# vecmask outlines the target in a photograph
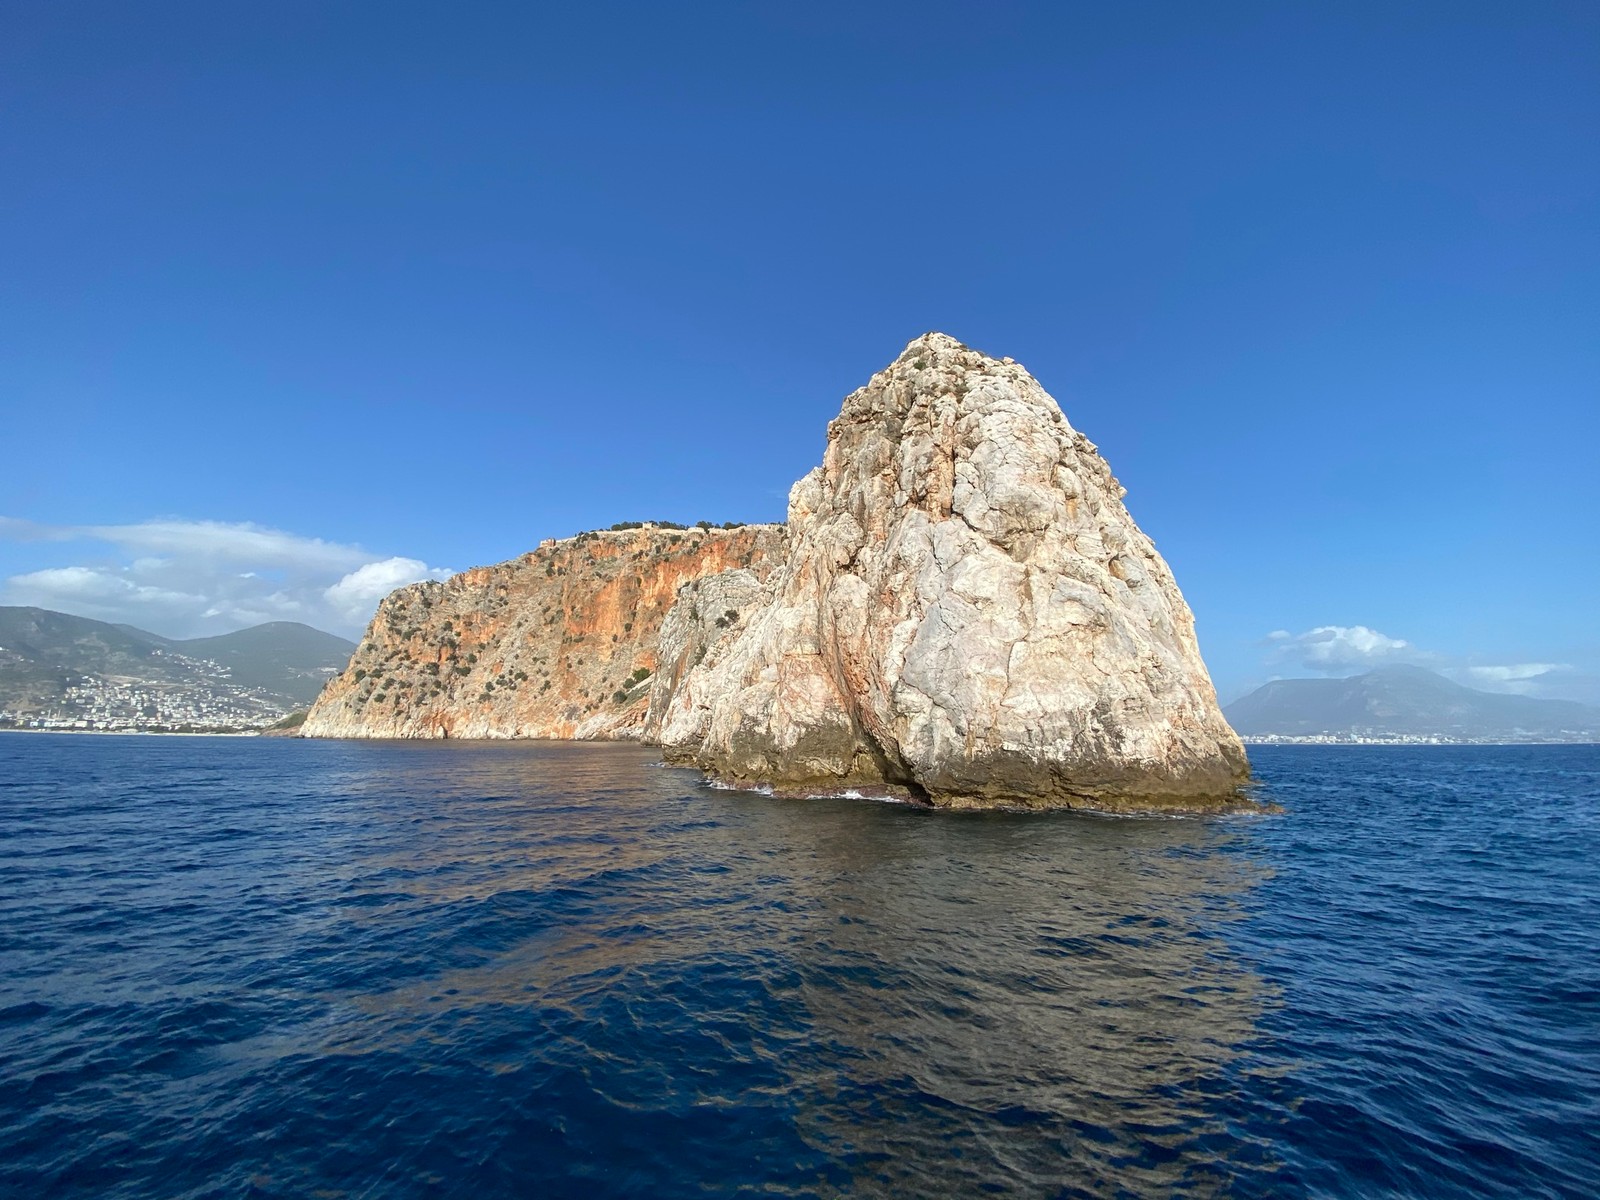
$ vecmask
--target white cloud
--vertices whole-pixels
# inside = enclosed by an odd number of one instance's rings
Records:
[[[0,538],[23,541],[100,541],[129,553],[147,556],[191,557],[197,555],[255,566],[317,568],[328,570],[350,570],[369,557],[361,548],[293,534],[248,522],[195,521],[170,518],[120,525],[58,526],[0,517]]]
[[[424,578],[445,579],[452,573],[412,558],[376,556],[361,548],[253,524],[165,519],[122,525],[55,526],[0,517],[0,539],[16,542],[80,542],[98,545],[99,552],[80,565],[49,567],[14,575],[0,583],[0,601],[62,610],[96,618],[139,625],[175,637],[221,632],[273,620],[294,620],[349,635],[358,634],[382,597],[395,587]]]
[[[44,606],[43,599],[74,600],[87,605],[107,606],[193,604],[205,598],[136,582],[127,575],[103,569],[75,566],[44,569],[11,577],[6,583],[7,594],[20,598],[20,602]]]
[[[308,538],[247,523],[156,521],[133,525],[92,527],[85,531],[92,536],[127,549],[163,556],[203,556],[253,566],[339,569],[364,556],[358,547],[335,544],[316,538]]]
[[[1545,678],[1551,675],[1569,672],[1574,669],[1568,664],[1550,663],[1521,663],[1517,664],[1470,666],[1454,673],[1462,683],[1485,690],[1524,695],[1543,694],[1544,685],[1554,681]]]
[[[1552,671],[1566,669],[1565,664],[1529,663],[1498,666],[1478,666],[1467,668],[1468,674],[1485,682],[1519,682],[1539,677]]]
[[[1266,640],[1273,647],[1268,659],[1281,663],[1293,663],[1312,671],[1330,674],[1339,674],[1396,662],[1414,662],[1427,658],[1406,640],[1390,637],[1364,625],[1347,626],[1325,625],[1297,635],[1281,629],[1270,633]]]
[[[1460,658],[1424,650],[1404,639],[1392,637],[1363,625],[1345,626],[1325,625],[1297,634],[1281,629],[1269,633],[1263,642],[1268,648],[1264,663],[1277,679],[1281,673],[1314,673],[1338,676],[1358,674],[1386,665],[1404,663],[1426,666],[1465,686],[1487,691],[1594,703],[1600,699],[1600,679],[1568,663],[1530,662],[1495,664],[1473,664]]]
[[[368,563],[349,573],[324,591],[324,595],[329,604],[352,620],[364,620],[370,616],[381,599],[396,588],[426,579],[444,579],[450,577],[451,571],[430,568],[421,560],[399,557]]]

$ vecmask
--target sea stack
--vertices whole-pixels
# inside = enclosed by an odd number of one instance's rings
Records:
[[[1232,800],[1249,773],[1243,747],[1222,715],[1195,639],[1193,618],[1166,564],[1123,506],[1124,491],[1093,444],[1071,426],[1054,399],[1016,361],[989,357],[943,334],[929,333],[848,398],[828,430],[823,463],[795,484],[789,496],[787,554],[766,579],[704,577],[685,587],[662,626],[661,665],[643,734],[661,740],[670,761],[694,764],[721,781],[798,793],[883,789],[942,807],[1082,807],[1112,810],[1210,806]]]

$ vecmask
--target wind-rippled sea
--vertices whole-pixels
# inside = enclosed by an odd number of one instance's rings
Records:
[[[636,745],[405,743],[0,735],[0,1192],[60,1197],[785,1196],[1600,1196],[1600,747],[1253,748],[1251,761],[1280,814],[1195,819],[938,813],[864,800],[792,800],[710,789]]]

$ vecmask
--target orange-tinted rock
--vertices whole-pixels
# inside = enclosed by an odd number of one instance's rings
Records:
[[[442,583],[428,581],[399,589],[384,600],[346,670],[328,684],[310,711],[302,731],[308,737],[435,738],[638,738],[646,717],[662,622],[684,582],[742,567],[764,578],[785,552],[785,530],[779,525],[749,525],[731,529],[671,530],[649,525],[633,530],[589,533],[553,542],[510,562],[467,570]]]

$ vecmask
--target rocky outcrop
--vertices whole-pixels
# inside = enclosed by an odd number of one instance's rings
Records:
[[[548,543],[513,561],[463,572],[446,581],[413,584],[385,598],[345,671],[326,686],[305,719],[302,736],[394,738],[637,738],[643,729],[658,663],[657,645],[663,621],[683,583],[723,572],[756,582],[784,555],[785,535],[781,525],[750,525],[727,529],[645,527],[592,533]]]
[[[1243,748],[1222,716],[1196,644],[1192,618],[1169,569],[1122,504],[1123,490],[1092,443],[1071,427],[1056,403],[1018,363],[981,354],[944,335],[929,333],[847,399],[830,427],[823,463],[790,491],[788,555],[764,586],[754,577],[703,578],[686,590],[662,631],[673,662],[653,690],[648,727],[675,761],[692,763],[727,781],[803,792],[879,787],[951,807],[1007,805],[1117,808],[1204,804],[1231,797],[1248,772]]]
[[[1023,367],[929,333],[847,399],[829,429],[823,463],[790,490],[789,525],[683,530],[646,525],[546,543],[522,559],[399,590],[384,601],[347,669],[322,692],[303,725],[305,736],[635,738],[661,741],[669,760],[694,764],[725,781],[804,793],[875,788],[949,807],[1005,806],[1127,808],[1207,805],[1233,798],[1248,773],[1243,748],[1222,716],[1195,641],[1193,620],[1165,563],[1122,505],[1124,492],[1097,451]]]
[[[710,698],[700,693],[711,674],[698,670],[709,652],[742,627],[752,610],[765,602],[762,579],[770,573],[772,563],[762,572],[738,569],[708,576],[683,584],[660,629],[657,656],[660,664],[652,684],[650,702],[641,736],[648,741],[661,742],[663,724],[675,699],[679,715],[675,730],[677,742],[696,741],[703,730],[692,731],[683,724],[684,714],[697,714],[708,710]]]

